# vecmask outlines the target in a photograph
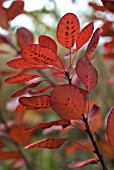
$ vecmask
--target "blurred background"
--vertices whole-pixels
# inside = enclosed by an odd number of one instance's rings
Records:
[[[101,0],[94,0],[94,4],[91,0],[41,0],[24,0],[24,5],[20,11],[19,10],[19,6],[15,6],[15,10],[11,6],[14,2],[14,0],[1,0],[0,3],[0,156],[5,151],[21,151],[26,158],[33,170],[69,170],[68,164],[74,161],[80,161],[88,159],[92,157],[93,153],[89,151],[81,149],[75,145],[68,142],[61,147],[62,148],[52,150],[35,148],[30,150],[24,149],[24,146],[32,142],[42,139],[52,137],[72,137],[75,141],[79,141],[83,143],[87,143],[87,146],[90,147],[87,135],[80,129],[58,129],[55,127],[43,130],[37,130],[31,135],[23,137],[18,129],[23,129],[26,127],[30,127],[39,123],[51,120],[57,120],[58,117],[51,109],[38,111],[28,110],[17,112],[16,109],[18,105],[18,98],[11,98],[11,95],[26,85],[22,84],[11,85],[4,82],[6,78],[17,74],[18,72],[8,67],[7,62],[15,58],[20,56],[21,46],[19,43],[19,31],[22,27],[29,31],[31,36],[31,42],[37,43],[39,35],[46,35],[52,37],[56,42],[58,46],[58,54],[62,59],[69,52],[58,43],[56,36],[56,30],[58,22],[63,15],[69,12],[76,14],[80,21],[81,29],[90,22],[94,22],[95,29],[101,27],[102,29],[100,41],[97,50],[95,51],[93,63],[98,72],[99,78],[97,86],[91,93],[91,106],[94,103],[101,107],[101,114],[96,118],[92,124],[92,129],[94,125],[95,137],[98,143],[98,145],[104,155],[107,165],[110,170],[114,170],[114,151],[111,147],[106,138],[105,131],[105,124],[107,115],[114,102],[114,30],[114,21],[113,12],[105,8],[102,4]],[[10,170],[14,169],[25,170],[31,168],[17,155],[16,159],[10,157],[14,156],[7,156],[9,153],[0,158],[0,170]],[[89,165],[86,167],[82,167],[82,170],[87,170],[88,168],[92,170],[99,170],[101,169],[100,165]],[[77,53],[77,58],[82,57],[86,48],[87,44]],[[15,137],[11,137],[11,132],[20,138],[15,142]],[[20,32],[21,36],[25,36],[25,43],[27,37]],[[25,137],[27,142],[23,142]],[[16,15],[16,9],[19,13]],[[9,13],[5,12],[9,9]],[[13,128],[18,130],[13,131]],[[47,94],[51,92],[48,90]],[[14,11],[14,17],[12,14]],[[57,79],[53,80],[57,82]]]

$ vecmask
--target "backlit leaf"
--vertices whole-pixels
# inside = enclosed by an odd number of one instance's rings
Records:
[[[16,151],[0,151],[0,160],[7,160],[16,159],[20,159],[21,157],[20,153]]]
[[[58,40],[61,45],[70,50],[71,50],[71,49],[74,45],[76,41],[80,28],[80,24],[78,19],[76,15],[72,13],[68,13],[66,14],[61,18],[57,27],[57,34],[56,32],[57,38]]]
[[[14,59],[8,62],[7,65],[13,68],[19,69],[30,68],[34,68],[37,66],[26,61],[22,58],[16,58],[18,59]],[[38,66],[37,70],[47,69],[49,67],[45,66]]]
[[[18,144],[24,146],[30,143],[31,139],[32,135],[31,137],[31,134],[25,134],[24,136],[23,131],[26,127],[22,125],[14,125],[14,126],[10,128],[10,130],[9,134],[10,138]]]
[[[96,11],[102,11],[102,12],[106,11],[106,8],[103,6],[101,6],[93,2],[89,2],[89,6],[90,6]]]
[[[29,74],[22,74],[20,75],[19,75],[12,77],[6,79],[5,82],[8,83],[12,84],[23,83],[38,77],[37,75]]]
[[[51,121],[39,124],[30,128],[24,129],[24,134],[27,133],[29,133],[37,129],[50,128],[50,127],[55,125],[56,126],[62,126],[64,128],[70,125],[72,123],[68,120],[62,119],[63,120]]]
[[[90,38],[93,32],[94,26],[93,22],[84,27],[82,31],[78,34],[78,37],[76,43],[77,50],[79,50]]]
[[[107,122],[106,131],[108,139],[112,146],[114,147],[114,129],[113,131],[114,127],[114,108],[113,106],[109,112],[107,119]]]
[[[24,1],[22,0],[15,0],[17,1],[13,1],[10,7],[9,9],[8,7],[8,20],[12,20],[17,16],[20,14],[24,13]]]
[[[100,36],[101,29],[100,28],[96,29],[96,30],[93,35],[88,45],[85,53],[84,56],[88,58],[92,55],[96,48],[98,44]]]
[[[91,158],[91,159],[83,161],[77,162],[73,162],[68,165],[69,168],[77,168],[81,167],[86,166],[89,164],[98,164],[99,160],[96,158]]]
[[[17,112],[22,112],[26,110],[31,110],[32,109],[33,110],[35,108],[28,107],[20,104],[20,105],[17,106],[16,111]]]
[[[96,70],[93,66],[89,59],[85,57],[84,57],[80,59],[79,59],[76,65],[76,72],[79,78],[80,79],[87,89],[89,91],[95,87],[97,83],[98,78],[98,74]]]
[[[28,93],[32,94],[39,94],[44,92],[54,87],[52,86],[54,85],[50,85],[48,86],[47,86],[43,88],[36,90],[34,90]]]
[[[42,46],[46,47],[52,50],[56,53],[57,53],[57,45],[55,41],[50,37],[49,36],[41,35],[40,37],[39,35],[38,42],[41,46]]]
[[[47,64],[49,65],[56,64],[57,56],[51,49],[44,47],[41,46],[36,44],[32,44],[32,45],[25,46],[22,51],[22,56],[24,60],[30,63],[37,65],[47,65]]]
[[[51,108],[57,113],[60,118],[65,119],[82,119],[82,117],[85,111],[85,98],[83,94],[80,89],[73,85],[59,85],[61,86],[57,86],[52,93],[51,98]]]
[[[17,43],[20,48],[22,48],[26,45],[32,44],[34,40],[33,34],[26,28],[22,27],[18,29],[16,33],[17,37]]]
[[[41,96],[27,97],[21,97],[19,100],[19,102],[23,105],[28,107],[37,108],[37,109],[40,108],[46,108],[50,107],[50,96],[45,95],[41,95]]]
[[[27,146],[25,148],[29,149],[37,147],[42,148],[54,149],[57,148],[62,147],[60,146],[64,144],[64,141],[65,143],[68,139],[69,141],[69,138],[48,138],[50,139],[46,139],[38,141]]]

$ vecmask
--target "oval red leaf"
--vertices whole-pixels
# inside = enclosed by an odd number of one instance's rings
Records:
[[[4,29],[8,30],[9,28],[8,18],[7,9],[5,8],[0,7],[0,26]]]
[[[85,53],[84,56],[88,58],[91,57],[91,56],[95,50],[99,42],[99,41],[101,30],[99,27],[98,30],[97,28],[93,35],[88,45]]]
[[[18,29],[16,33],[17,37],[17,43],[20,48],[22,48],[26,45],[32,44],[34,40],[33,34],[26,28],[22,27]]]
[[[80,24],[78,19],[76,15],[72,13],[68,13],[66,14],[61,18],[57,27],[57,34],[56,32],[57,38],[58,40],[61,45],[70,50],[71,50],[71,49],[74,45],[76,41],[80,28]]]
[[[12,84],[23,83],[38,77],[37,75],[29,74],[23,74],[15,76],[14,76],[6,79],[5,82],[8,83]]]
[[[83,94],[80,89],[75,86],[71,85],[59,85],[61,86],[57,86],[52,93],[51,98],[51,108],[57,113],[60,118],[65,119],[82,119],[82,117],[85,111],[85,98]]]
[[[52,149],[58,148],[62,145],[63,145],[65,141],[69,140],[69,138],[48,138],[50,139],[46,139],[38,141],[27,146],[25,148],[29,149],[37,147],[41,148],[45,148]]]
[[[92,35],[94,29],[94,25],[93,22],[84,27],[80,33],[78,35],[76,43],[77,50],[78,50],[89,40]]]
[[[106,131],[108,139],[112,146],[114,147],[114,105],[109,112],[107,119],[107,122]]]
[[[51,49],[44,47],[41,46],[36,44],[32,44],[32,45],[25,46],[22,51],[22,56],[24,60],[30,63],[37,65],[47,65],[47,64],[49,65],[56,64],[57,56]]]
[[[21,97],[19,100],[20,103],[25,106],[33,108],[38,108],[36,109],[41,108],[46,108],[50,107],[50,96],[44,95],[40,96],[28,97]]]
[[[80,79],[87,89],[89,91],[95,87],[97,83],[98,78],[98,74],[96,70],[93,66],[89,59],[85,57],[84,57],[80,59],[79,59],[76,65],[76,72],[79,78]]]
[[[46,47],[52,50],[56,53],[57,53],[57,45],[55,41],[50,37],[49,36],[41,35],[40,37],[39,35],[38,42],[41,46],[42,46]]]
[[[8,20],[12,20],[17,16],[20,14],[24,13],[24,1],[22,0],[17,0],[13,2],[12,3],[9,9],[8,10]]]

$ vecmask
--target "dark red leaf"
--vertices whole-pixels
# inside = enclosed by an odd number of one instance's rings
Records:
[[[33,108],[38,108],[36,109],[41,108],[46,108],[50,107],[50,96],[44,95],[40,96],[28,97],[21,97],[19,100],[20,103],[25,106]]]
[[[0,151],[0,160],[7,160],[16,159],[20,159],[21,157],[20,153],[16,151]]]
[[[55,87],[55,88],[53,92],[52,91],[51,100],[51,108],[57,113],[60,118],[65,119],[82,119],[82,117],[85,111],[85,98],[81,90],[75,86],[73,85],[62,85]]]
[[[47,86],[43,88],[36,90],[31,91],[28,93],[33,94],[39,94],[44,92],[54,87],[53,85],[48,85],[50,86]]]
[[[49,65],[56,64],[57,57],[58,57],[51,49],[44,47],[41,46],[36,44],[32,44],[32,45],[25,46],[22,51],[22,56],[24,60],[30,63],[37,65],[47,65],[47,64]]]
[[[57,148],[62,147],[60,146],[64,144],[64,141],[65,143],[68,139],[69,141],[69,138],[48,138],[50,139],[46,139],[38,141],[27,146],[25,148],[29,149],[37,147],[42,148],[54,149]]]
[[[0,26],[4,29],[8,30],[9,29],[8,16],[7,9],[2,7],[0,7]]]
[[[105,12],[106,10],[107,9],[103,6],[101,6],[93,2],[89,2],[89,6],[90,6],[96,11],[100,11]]]
[[[101,29],[100,28],[96,29],[96,30],[93,35],[88,45],[85,53],[84,56],[88,58],[92,55],[96,48],[98,44],[100,36]]]
[[[24,13],[24,1],[22,0],[15,0],[17,1],[13,1],[9,9],[8,10],[8,20],[12,20],[17,16],[20,14]]]
[[[101,0],[103,4],[105,7],[106,8],[112,12],[114,13],[114,0]]]
[[[12,77],[6,79],[5,82],[8,83],[13,84],[22,83],[26,82],[35,78],[39,78],[38,77],[37,75],[29,74],[23,74],[19,75]]]
[[[78,35],[76,43],[77,50],[78,50],[89,40],[92,35],[94,29],[94,25],[93,22],[89,24],[83,28],[83,29]]]
[[[18,29],[16,35],[17,33],[17,43],[20,48],[22,48],[26,45],[32,44],[34,40],[33,34],[26,28],[22,27]]]
[[[93,158],[91,159],[79,162],[73,162],[67,166],[70,168],[77,168],[81,167],[86,166],[89,164],[98,164],[99,160],[97,158]]]
[[[71,49],[74,45],[76,41],[78,34],[80,30],[80,24],[78,19],[76,15],[72,13],[68,13],[66,14],[61,18],[57,27],[57,34],[56,32],[57,38],[58,40],[61,45],[70,50],[71,50]]]
[[[56,53],[57,53],[57,45],[55,41],[50,37],[49,36],[41,35],[40,37],[39,35],[38,42],[41,46],[42,46],[46,47],[52,50]]]
[[[24,129],[24,134],[27,133],[29,133],[37,129],[41,129],[44,128],[42,129],[46,128],[50,128],[50,127],[55,125],[56,126],[62,126],[64,128],[72,124],[71,123],[69,120],[61,119],[63,120],[51,121],[39,124],[30,128]]]
[[[114,147],[114,105],[109,112],[107,119],[106,131],[108,139],[112,146]]]
[[[89,59],[85,57],[84,57],[80,59],[79,59],[76,65],[76,72],[79,78],[83,83],[87,89],[89,91],[95,87],[97,83],[98,78],[98,74],[96,70],[93,66]]]

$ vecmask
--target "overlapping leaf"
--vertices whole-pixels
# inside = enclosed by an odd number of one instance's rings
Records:
[[[10,138],[18,144],[24,146],[30,143],[32,137],[31,134],[27,134],[23,135],[23,131],[26,127],[22,125],[14,125],[14,126],[10,128],[10,130],[9,134]]]
[[[64,141],[65,143],[68,139],[69,141],[69,138],[48,138],[50,139],[46,139],[38,141],[27,146],[25,148],[29,149],[37,147],[42,148],[54,149],[57,148],[62,147],[60,146],[64,144]]]
[[[19,75],[12,77],[6,79],[5,82],[8,83],[12,84],[23,83],[38,77],[37,75],[29,74],[22,74],[20,75]]]
[[[60,44],[66,48],[70,50],[71,50],[71,49],[74,45],[76,41],[80,28],[80,24],[78,19],[76,15],[72,13],[68,13],[66,14],[61,18],[57,27],[57,38]]]
[[[107,118],[107,122],[106,131],[108,139],[112,146],[114,147],[114,129],[113,131],[114,127],[114,107],[112,107],[109,113]]]
[[[39,124],[39,125],[34,126],[30,128],[24,129],[24,133],[29,133],[37,129],[41,129],[48,128],[55,125],[56,126],[62,126],[64,128],[72,124],[71,123],[69,120],[63,119],[62,120],[52,121],[47,122]]]
[[[51,98],[51,108],[57,113],[60,118],[65,119],[82,119],[82,117],[85,111],[85,98],[81,90],[75,86],[73,85],[59,85],[61,86],[57,86],[52,93]]]
[[[78,37],[76,43],[77,50],[79,50],[90,38],[93,32],[94,26],[93,22],[84,27],[82,31],[78,34]]]
[[[105,7],[106,8],[109,10],[114,13],[114,1],[112,0],[101,0],[103,4]]]
[[[34,40],[33,34],[26,28],[22,27],[18,29],[16,33],[17,37],[17,43],[20,48],[22,48],[26,45],[32,44]]]
[[[57,56],[51,49],[35,44],[30,45],[26,46],[25,46],[22,51],[22,58],[26,61],[33,64],[38,65],[45,65],[50,64],[48,65],[56,64]]]
[[[9,28],[8,18],[7,9],[2,7],[0,7],[0,26],[4,29],[8,30]]]
[[[49,36],[41,35],[40,37],[39,35],[38,42],[41,46],[42,46],[46,47],[52,50],[56,53],[57,53],[57,45],[55,41],[50,37]]]
[[[22,0],[17,0],[13,2],[12,3],[9,9],[8,10],[8,20],[12,20],[17,16],[20,14],[24,13],[24,1]]]
[[[93,35],[88,45],[85,53],[84,56],[88,58],[92,55],[96,48],[98,44],[100,36],[101,29],[100,28],[96,29],[96,30]]]
[[[19,100],[19,102],[23,105],[28,107],[37,108],[37,109],[40,108],[46,108],[50,107],[50,96],[45,95],[41,95],[41,96],[27,97],[21,97]]]
[[[38,94],[43,93],[48,90],[54,87],[52,86],[54,85],[51,85],[44,87],[40,89],[31,91],[28,93],[33,94]]]
[[[80,59],[79,59],[76,65],[76,72],[79,78],[83,83],[87,89],[89,91],[95,87],[97,83],[98,78],[98,74],[96,70],[93,66],[89,59],[85,57],[84,57]]]

